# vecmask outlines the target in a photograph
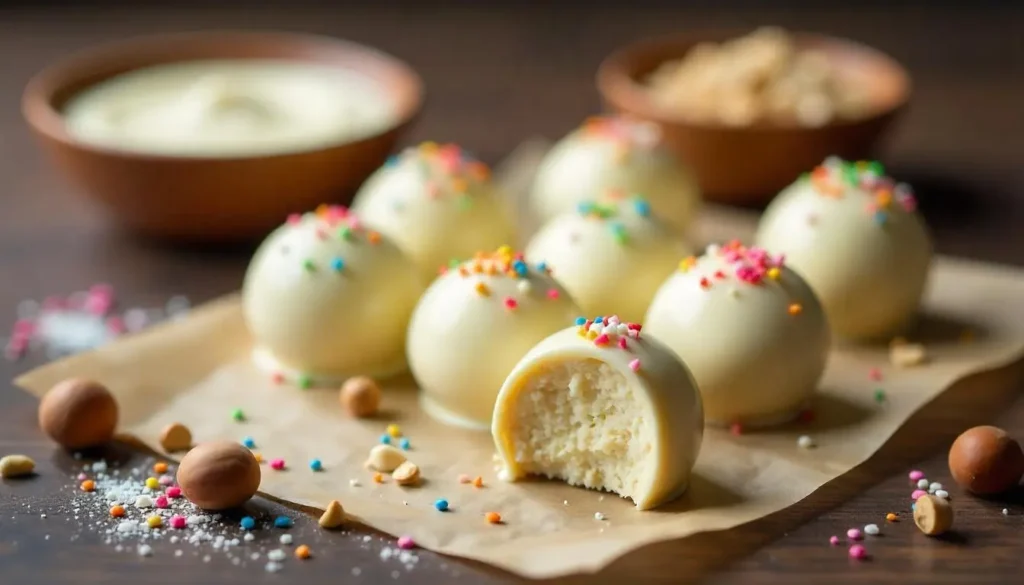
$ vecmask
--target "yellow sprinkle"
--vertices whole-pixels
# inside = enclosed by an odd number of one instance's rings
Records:
[[[151,528],[156,528],[161,527],[163,523],[162,518],[158,515],[154,515],[147,517],[146,521],[147,525]]]
[[[454,192],[459,193],[463,193],[467,190],[468,186],[467,181],[461,178],[453,178],[451,181],[451,185]]]
[[[767,274],[768,277],[773,280],[778,280],[782,272],[777,267],[773,267],[768,269]]]
[[[392,437],[396,438],[401,436],[401,431],[400,427],[396,424],[389,424],[387,427],[387,434]]]
[[[475,288],[476,292],[482,296],[489,296],[490,291],[486,284],[482,282],[477,282],[474,288]]]
[[[696,257],[692,256],[683,259],[679,264],[679,270],[684,273],[694,266],[696,262]]]
[[[788,308],[788,313],[793,316],[798,315],[802,312],[802,306],[798,303],[791,303]]]
[[[253,456],[257,462],[258,463],[262,463],[263,461],[263,456],[259,453],[254,451]]]
[[[145,480],[145,486],[150,489],[154,490],[159,488],[160,484],[156,478],[150,477]]]
[[[596,331],[588,329],[587,334],[587,338],[591,340],[596,339],[597,336],[598,338],[598,334]]]
[[[422,143],[419,147],[421,153],[429,155],[436,153],[439,149],[438,144],[432,141],[428,141]]]
[[[373,474],[373,480],[374,482],[379,484],[384,482],[384,478],[382,474],[378,472]]]
[[[508,245],[504,245],[498,248],[497,253],[502,256],[512,256],[512,248]]]
[[[326,216],[329,210],[329,205],[321,203],[323,204],[318,205],[316,209],[315,208],[315,213],[317,217],[322,217]]]

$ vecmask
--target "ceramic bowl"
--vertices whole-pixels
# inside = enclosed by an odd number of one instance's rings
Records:
[[[677,36],[645,40],[622,48],[605,59],[598,69],[597,85],[605,103],[610,109],[658,124],[667,145],[694,170],[706,199],[730,204],[757,205],[766,203],[781,189],[831,155],[852,159],[871,158],[880,140],[906,105],[910,96],[910,80],[905,70],[891,58],[874,49],[849,40],[808,33],[792,33],[798,47],[818,49],[826,55],[842,75],[865,81],[870,102],[866,115],[855,120],[832,122],[818,128],[765,122],[739,127],[689,121],[678,112],[668,110],[654,100],[643,80],[662,63],[683,57],[688,50],[700,42],[718,42],[742,36],[746,31],[729,31],[682,34]]]
[[[377,50],[346,41],[300,34],[247,32],[206,32],[154,36],[116,42],[89,49],[55,63],[32,78],[23,94],[22,113],[55,166],[86,196],[99,203],[116,222],[134,232],[161,238],[206,242],[247,240],[261,237],[285,218],[288,213],[313,209],[322,202],[348,203],[361,183],[387,159],[400,136],[421,110],[423,98],[422,80],[408,65]],[[67,131],[61,111],[70,96],[97,82],[134,69],[158,64],[207,59],[260,59],[295,60],[354,70],[380,84],[394,102],[396,114],[391,127],[363,139],[333,144],[319,148],[268,155],[214,158],[146,154],[94,145],[74,138]]]

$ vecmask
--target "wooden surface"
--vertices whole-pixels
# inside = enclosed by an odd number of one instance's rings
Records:
[[[492,162],[532,135],[559,136],[599,106],[591,79],[600,58],[618,44],[640,36],[687,28],[776,24],[849,36],[883,49],[908,65],[915,82],[913,107],[893,137],[884,160],[897,175],[916,184],[941,252],[1024,266],[1024,176],[1019,159],[1024,150],[1024,47],[1019,39],[1024,9],[1007,3],[972,2],[968,8],[930,4],[780,2],[773,12],[756,2],[631,2],[631,8],[602,2],[583,10],[571,3],[393,2],[332,4],[331,8],[267,2],[234,3],[218,10],[174,3],[155,8],[139,3],[93,7],[47,2],[0,10],[0,323],[11,323],[18,300],[70,292],[100,281],[114,284],[125,305],[155,306],[177,292],[199,302],[238,288],[248,250],[174,250],[132,240],[111,231],[97,210],[75,198],[35,150],[17,112],[21,88],[32,73],[62,53],[100,41],[146,32],[217,27],[280,28],[338,35],[377,45],[411,62],[426,78],[430,104],[412,139],[456,140]],[[1024,381],[1018,368],[969,379],[923,410],[870,462],[827,486],[806,501],[766,519],[738,529],[653,546],[626,557],[599,575],[567,578],[562,583],[607,582],[677,583],[695,580],[717,583],[1020,583],[1024,561],[1019,552],[1024,506],[1020,494],[1003,501],[978,501],[954,489],[958,531],[948,539],[928,539],[907,521],[882,527],[886,535],[870,545],[873,559],[858,564],[827,544],[827,536],[883,519],[885,512],[909,509],[908,469],[920,466],[932,479],[951,485],[944,461],[947,444],[963,427],[993,421],[1024,436],[1024,402],[1018,399]],[[311,521],[301,520],[294,533],[318,552],[317,558],[278,575],[264,574],[261,562],[240,569],[216,554],[209,563],[177,559],[163,546],[148,560],[115,550],[68,511],[67,497],[74,461],[47,442],[35,426],[35,401],[3,382],[0,388],[0,452],[22,452],[37,458],[40,476],[30,482],[0,482],[0,582],[22,585],[64,583],[379,583],[392,581],[391,570],[357,535],[323,535]],[[505,583],[516,579],[480,566],[423,553],[416,569],[399,575],[400,582],[432,584]],[[0,361],[0,378],[9,379],[42,358],[14,364]],[[110,455],[138,461],[139,454],[120,448]]]

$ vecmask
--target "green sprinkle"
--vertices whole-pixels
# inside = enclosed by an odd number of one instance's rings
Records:
[[[238,422],[242,422],[246,420],[245,414],[241,408],[236,408],[231,411],[231,417],[234,421]]]
[[[457,198],[457,204],[460,211],[466,211],[472,208],[473,203],[472,198],[468,195],[464,194]]]
[[[461,261],[457,258],[451,258],[448,263],[448,267],[451,269],[457,269],[461,263]]]
[[[312,381],[311,376],[304,374],[298,376],[297,383],[299,388],[304,389],[309,389],[312,385]]]
[[[799,175],[798,181],[802,182],[806,182],[810,180],[810,173],[808,172],[804,172]]]
[[[846,182],[853,186],[858,186],[860,178],[858,170],[854,164],[844,164],[842,173]]]
[[[886,400],[886,393],[881,389],[876,389],[874,392],[874,398],[875,402],[880,403],[884,403]]]
[[[621,244],[625,244],[628,240],[628,235],[625,226],[622,224],[617,222],[612,224],[611,225],[611,230],[614,238],[617,243]]]
[[[312,259],[305,259],[303,262],[303,266],[306,271],[310,272],[314,272],[316,269],[316,265]]]
[[[868,163],[868,170],[875,175],[879,177],[884,176],[885,172],[885,168],[881,162],[877,161],[872,161]]]
[[[339,238],[345,240],[351,240],[352,236],[352,232],[351,228],[347,226],[344,226],[339,229],[338,234]]]

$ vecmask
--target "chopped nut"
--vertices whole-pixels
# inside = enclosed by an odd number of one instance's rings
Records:
[[[950,529],[953,523],[953,509],[948,500],[932,495],[923,495],[915,501],[913,517],[916,525],[926,535],[933,536],[942,534]]]
[[[177,452],[189,450],[192,446],[192,435],[190,430],[185,426],[179,423],[172,423],[163,429],[160,436],[160,445],[168,452]]]
[[[369,457],[366,462],[366,466],[376,471],[389,473],[393,471],[406,461],[406,458],[402,451],[393,446],[381,444],[373,447],[370,451]]]
[[[405,461],[394,470],[392,477],[400,486],[407,486],[416,485],[420,479],[420,470],[413,462]]]
[[[14,454],[0,458],[0,477],[7,478],[14,478],[28,476],[34,472],[35,462],[27,456]]]
[[[904,368],[917,366],[925,362],[927,358],[924,346],[920,344],[903,342],[905,343],[894,343],[890,345],[890,362],[895,366]]]
[[[319,524],[322,528],[331,529],[337,528],[343,524],[345,520],[345,513],[341,504],[336,500],[332,500],[328,505],[323,514],[319,520]]]

